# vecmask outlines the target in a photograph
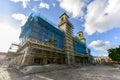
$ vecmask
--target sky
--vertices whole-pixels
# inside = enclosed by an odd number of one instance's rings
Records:
[[[120,9],[120,0],[0,0],[0,52],[7,52],[12,42],[19,43],[19,37],[21,28],[24,24],[31,13],[37,12],[41,14],[46,18],[55,24],[58,25],[59,21],[59,16],[65,12],[68,14],[70,22],[73,24],[74,30],[74,36],[76,36],[78,31],[83,31],[86,39],[86,43],[87,45],[91,50],[91,54],[94,56],[108,56],[107,49],[112,48],[118,47],[120,44],[120,13],[119,15]]]

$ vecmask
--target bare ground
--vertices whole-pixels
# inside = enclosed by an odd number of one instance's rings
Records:
[[[3,70],[1,67],[0,72],[0,80],[120,80],[120,69],[114,67],[101,65],[98,65],[94,66],[84,66],[75,68],[71,68],[62,70],[58,70],[47,72],[41,73],[31,74],[25,75],[16,70],[11,69],[7,71],[8,70]]]

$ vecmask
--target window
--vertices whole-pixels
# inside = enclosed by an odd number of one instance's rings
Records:
[[[82,37],[82,34],[79,34],[80,37]]]
[[[62,17],[61,20],[61,22],[65,19]]]

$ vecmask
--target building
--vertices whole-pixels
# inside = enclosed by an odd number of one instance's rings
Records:
[[[29,17],[27,21],[23,27],[22,25],[21,32],[20,37],[19,37],[21,42],[19,47],[15,55],[12,59],[14,64],[19,66],[32,65],[38,65],[55,64],[72,64],[85,63],[89,62],[90,54],[90,49],[87,48],[86,44],[86,40],[84,36],[82,31],[78,32],[78,34],[77,36],[73,36],[73,26],[69,21],[69,16],[65,13],[60,16],[60,22],[58,26],[57,27],[52,23],[41,15],[42,14],[36,13],[32,13]]]
[[[1,65],[5,62],[3,61],[7,61],[6,60],[7,53],[4,52],[0,52],[0,65]]]
[[[98,64],[105,64],[107,62],[113,61],[107,56],[94,56],[93,59],[93,63]]]

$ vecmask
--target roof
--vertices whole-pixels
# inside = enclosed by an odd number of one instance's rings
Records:
[[[65,12],[58,18],[60,18],[64,15],[66,15],[69,19],[69,17]]]
[[[80,31],[76,34],[83,33],[83,31],[82,31]]]

